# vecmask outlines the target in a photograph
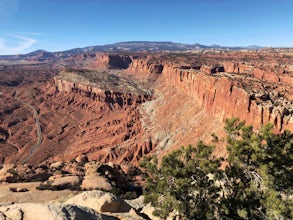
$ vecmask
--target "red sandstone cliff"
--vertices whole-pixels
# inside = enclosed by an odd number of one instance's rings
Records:
[[[97,69],[106,68],[117,68],[128,67],[126,71],[120,74],[134,77],[126,79],[123,83],[134,79],[142,82],[151,79],[160,81],[159,83],[171,86],[185,95],[193,98],[197,104],[189,107],[198,109],[198,105],[206,113],[222,121],[231,117],[238,117],[257,128],[270,121],[275,127],[276,131],[287,129],[293,131],[292,102],[292,78],[290,74],[283,74],[286,68],[282,67],[276,70],[265,66],[254,63],[234,61],[210,61],[198,62],[198,60],[187,60],[165,59],[162,55],[134,56],[112,56],[100,54],[95,57]],[[144,136],[141,122],[141,116],[137,109],[138,105],[150,99],[147,90],[152,88],[137,88],[138,84],[120,86],[121,82],[115,81],[120,75],[110,78],[105,77],[106,72],[99,72],[103,75],[88,76],[88,81],[78,78],[55,77],[55,86],[60,93],[66,92],[71,97],[80,96],[83,104],[77,104],[76,98],[67,98],[66,102],[75,106],[82,106],[86,110],[100,111],[105,113],[104,103],[111,111],[126,110],[127,114],[134,113],[126,127],[121,126],[114,129],[113,138],[103,142],[102,147],[91,147],[85,146],[76,151],[74,145],[65,150],[72,152],[69,158],[81,152],[88,154],[90,159],[97,159],[101,161],[137,161],[145,154],[153,150],[155,137],[148,139]],[[92,85],[93,81],[100,82],[97,87]],[[133,131],[135,135],[127,136]],[[175,106],[165,106],[171,109]]]
[[[111,54],[93,53],[77,55],[58,61],[55,65],[62,70],[70,68],[74,70],[65,70],[53,79],[52,84],[41,85],[38,83],[51,76],[48,72],[35,67],[11,67],[18,77],[20,72],[28,84],[17,87],[19,98],[37,108],[43,135],[43,140],[40,147],[31,158],[29,163],[38,163],[47,159],[54,160],[70,160],[81,154],[86,154],[90,160],[98,160],[102,162],[113,161],[119,163],[126,161],[136,162],[145,154],[156,151],[159,155],[182,145],[195,144],[199,139],[209,141],[211,131],[221,135],[224,119],[234,116],[238,117],[257,128],[268,122],[274,123],[276,131],[287,129],[293,131],[293,58],[290,53],[251,52],[217,51],[212,52],[201,51],[192,53],[124,54]],[[27,155],[36,138],[35,120],[30,109],[13,98],[16,88],[10,87],[8,96],[1,99],[0,119],[2,123],[0,134],[2,160],[6,162],[18,162]],[[4,85],[10,86],[7,82],[7,74],[4,74]],[[0,92],[3,96],[8,91],[5,86]],[[32,73],[36,84],[30,85]]]
[[[49,143],[53,141],[63,145],[63,149],[57,156],[55,153],[55,160],[70,160],[80,154],[86,154],[90,160],[97,160],[101,162],[106,162],[111,161],[119,163],[126,161],[136,163],[143,155],[148,153],[154,148],[154,144],[149,140],[143,138],[142,127],[140,121],[140,116],[138,106],[151,99],[151,94],[144,87],[137,84],[133,85],[132,79],[126,78],[117,72],[94,71],[84,70],[73,70],[70,72],[64,71],[54,78],[53,85],[48,87],[50,90],[54,85],[55,91],[47,91],[47,95],[53,96],[54,101],[61,104],[63,107],[68,108],[67,118],[72,117],[77,118],[70,112],[77,110],[80,120],[79,125],[71,122],[65,121],[61,123],[56,122],[56,127],[59,127],[73,130],[70,139],[60,133],[49,132],[49,136],[46,137],[42,147],[50,149]],[[41,151],[36,153],[33,159],[42,158]],[[46,120],[50,120],[44,115],[41,119],[41,123],[46,124]],[[82,136],[76,130],[76,126],[81,128]],[[44,127],[45,132],[48,133],[50,127]],[[117,73],[117,75],[112,75],[112,73]],[[61,144],[59,140],[62,140]]]
[[[270,122],[275,126],[276,130],[281,130],[288,129],[293,131],[292,80],[292,76],[288,75],[279,75],[274,72],[263,70],[253,65],[228,62],[223,62],[223,65],[202,65],[199,69],[185,68],[171,61],[151,62],[146,59],[134,60],[129,69],[131,72],[145,72],[149,73],[153,71],[154,67],[159,66],[162,71],[161,74],[166,83],[170,83],[185,94],[194,97],[206,112],[222,120],[232,117],[238,117],[257,128],[261,125]],[[288,92],[282,95],[283,90]],[[268,88],[264,89],[265,85]]]

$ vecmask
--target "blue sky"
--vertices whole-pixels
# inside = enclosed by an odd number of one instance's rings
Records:
[[[44,49],[50,51],[60,51],[73,48],[106,44],[124,41],[140,40],[147,41],[170,41],[184,43],[199,43],[207,45],[217,44],[225,46],[241,46],[254,45],[280,47],[293,47],[293,0],[182,0],[0,0],[0,54],[10,54],[25,53],[39,49]]]

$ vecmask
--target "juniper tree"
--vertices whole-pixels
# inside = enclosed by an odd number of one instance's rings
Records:
[[[201,142],[195,147],[189,146],[173,152],[163,158],[159,167],[157,157],[143,159],[141,166],[148,170],[149,176],[144,194],[146,202],[151,202],[156,208],[155,214],[163,218],[167,217],[171,212],[181,219],[292,219],[293,215],[292,200],[292,188],[293,176],[292,171],[293,165],[292,161],[293,135],[288,131],[275,135],[270,124],[262,127],[259,131],[255,131],[237,118],[226,120],[225,128],[227,135],[227,150],[229,154],[227,159],[228,165],[224,170],[220,168],[222,160],[211,157],[214,147],[206,145]]]

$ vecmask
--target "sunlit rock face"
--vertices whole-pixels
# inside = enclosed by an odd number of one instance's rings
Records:
[[[202,50],[189,52],[131,53],[110,53],[56,54],[31,55],[25,60],[20,61],[14,57],[13,64],[1,66],[0,91],[0,146],[0,163],[21,163],[37,140],[37,130],[32,110],[26,103],[34,107],[38,115],[43,137],[41,144],[27,162],[32,163],[39,163],[47,160],[51,161],[70,160],[85,154],[89,160],[120,163],[127,162],[137,164],[143,155],[151,153],[163,155],[183,145],[196,144],[198,140],[211,141],[210,133],[214,132],[218,135],[224,137],[223,126],[225,119],[232,117],[238,117],[250,124],[256,129],[270,121],[273,125],[276,133],[288,129],[293,131],[293,80],[292,51],[284,49],[264,49],[240,51]],[[224,148],[218,148],[218,154],[225,154]]]

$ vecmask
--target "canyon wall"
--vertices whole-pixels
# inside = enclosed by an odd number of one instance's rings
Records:
[[[138,60],[134,60],[130,66],[129,70],[133,72],[151,72],[155,66],[161,66],[161,77],[165,78],[165,83],[170,83],[181,91],[186,95],[194,97],[206,112],[217,117],[221,120],[232,117],[238,117],[257,128],[264,124],[271,122],[274,126],[276,131],[281,131],[285,129],[293,130],[293,117],[292,100],[288,100],[281,97],[276,100],[271,100],[272,97],[263,98],[263,96],[270,96],[260,88],[266,82],[275,83],[275,87],[279,86],[283,86],[282,83],[289,83],[287,98],[290,98],[290,85],[292,82],[292,77],[287,75],[279,76],[275,73],[263,70],[247,64],[241,64],[230,62],[223,62],[223,65],[213,66],[209,66],[203,65],[199,68],[195,69],[181,66],[170,61],[155,62],[151,63],[150,61],[143,59]]]
[[[194,110],[200,108],[206,113],[222,123],[226,118],[238,117],[257,128],[271,121],[277,133],[286,129],[293,131],[292,78],[290,74],[282,74],[286,70],[281,68],[276,72],[254,64],[229,61],[221,62],[197,62],[189,63],[185,61],[166,59],[159,55],[144,55],[136,56],[97,54],[96,59],[97,74],[82,72],[88,70],[79,70],[77,76],[71,73],[61,74],[54,79],[54,85],[56,89],[55,100],[79,108],[83,111],[93,113],[96,122],[91,124],[90,119],[86,119],[85,124],[89,124],[84,129],[83,142],[72,142],[68,141],[66,150],[67,154],[66,159],[70,159],[82,153],[87,154],[90,160],[109,161],[119,162],[128,161],[135,163],[144,155],[154,150],[159,144],[150,135],[148,138],[141,123],[143,113],[139,111],[139,106],[143,103],[152,99],[152,95],[146,91],[153,89],[152,85],[148,84],[148,90],[139,84],[151,79],[161,86],[156,87],[155,96],[161,93],[158,88],[171,88],[194,100],[194,104],[186,107]],[[167,91],[163,98],[168,99]],[[165,108],[177,108],[170,105]],[[120,69],[115,71],[111,73],[111,69]],[[124,71],[120,70],[128,67]]]
[[[113,69],[124,69],[128,68],[131,62],[131,57],[127,55],[109,54],[97,53],[95,53],[91,55],[91,58],[95,60],[93,67],[94,67],[97,69],[108,69],[106,68]],[[82,56],[88,56],[86,54]],[[87,59],[87,57],[83,57],[86,59]]]
[[[0,91],[1,100],[0,119],[2,123],[0,130],[1,154],[0,163],[19,163],[27,154],[35,143],[37,131],[31,109],[14,98],[15,90],[23,102],[29,103],[37,109],[41,126],[43,139],[39,149],[32,156],[29,163],[39,163],[46,160],[58,161],[70,160],[82,154],[88,155],[89,160],[98,160],[102,162],[112,161],[118,163],[129,161],[136,163],[145,154],[150,152],[163,153],[184,145],[193,144],[199,139],[209,141],[211,131],[221,135],[224,120],[233,116],[238,117],[257,128],[268,122],[273,123],[276,133],[288,129],[293,131],[293,64],[293,56],[281,54],[265,55],[260,59],[258,53],[239,52],[215,53],[206,54],[202,52],[182,53],[161,52],[161,53],[114,54],[92,53],[76,55],[58,60],[57,69],[53,66],[46,67],[40,66],[14,66],[2,71],[5,83],[13,72],[15,77],[8,80],[13,81],[21,75],[25,77],[18,85],[8,85]],[[58,73],[50,83],[39,84]],[[38,83],[38,89],[32,82]]]
[[[125,161],[136,164],[143,155],[152,151],[155,146],[149,139],[143,138],[143,131],[140,120],[140,116],[138,107],[143,103],[151,99],[151,94],[145,92],[139,85],[135,84],[136,90],[132,87],[132,81],[120,76],[118,71],[114,78],[113,75],[115,71],[104,72],[106,71],[73,70],[70,72],[64,71],[54,78],[53,84],[46,89],[47,95],[52,96],[54,101],[61,104],[66,111],[66,118],[70,117],[74,118],[70,122],[61,120],[54,123],[54,129],[60,130],[72,130],[71,134],[66,135],[66,132],[56,133],[50,132],[49,125],[52,119],[45,115],[41,115],[41,123],[45,124],[44,131],[47,135],[42,147],[51,150],[52,140],[58,145],[62,145],[64,150],[54,157],[53,160],[69,160],[81,154],[86,154],[89,160],[97,160],[101,162],[111,162],[121,163]],[[32,159],[45,157],[40,152],[34,155]],[[78,125],[73,122],[78,120]],[[95,83],[92,79],[96,79]]]
[[[193,73],[174,68],[171,66],[166,66],[163,75],[166,79],[171,81],[175,86],[185,93],[194,97],[207,112],[222,119],[233,117],[238,117],[257,128],[261,125],[269,122],[273,123],[278,130],[287,129],[293,130],[293,118],[286,115],[286,108],[280,108],[269,105],[258,103],[253,94],[249,94],[244,88],[238,87],[237,82],[232,80],[229,78],[224,76],[216,77],[211,76],[201,73]]]

